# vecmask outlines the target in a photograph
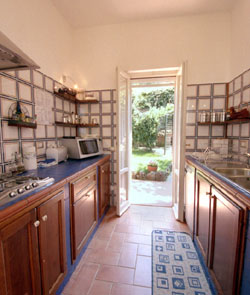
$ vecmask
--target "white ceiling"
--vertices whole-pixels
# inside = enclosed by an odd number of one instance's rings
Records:
[[[74,28],[88,27],[100,25],[114,24],[134,21],[138,21],[159,18],[188,15],[231,10],[234,0],[51,0],[59,11]]]

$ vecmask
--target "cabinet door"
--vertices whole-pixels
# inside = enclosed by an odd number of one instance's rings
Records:
[[[91,234],[95,227],[97,220],[96,197],[96,186],[94,186],[86,193],[76,202],[72,206],[72,249],[73,253],[72,254],[73,260],[75,260]]]
[[[102,216],[105,210],[109,204],[110,194],[110,165],[109,161],[99,167],[99,211],[99,218]]]
[[[0,295],[28,295],[41,294],[40,275],[38,249],[38,245],[37,230],[34,224],[36,221],[36,210],[34,209],[20,217],[5,227],[0,230]]]
[[[185,170],[185,218],[187,224],[189,228],[192,235],[193,235],[194,231],[194,218],[195,198],[195,170],[192,166],[186,165]]]
[[[196,236],[206,262],[208,261],[209,247],[210,224],[210,207],[211,201],[210,203],[211,189],[211,184],[204,178],[201,175],[197,174],[197,198],[196,221]]]
[[[211,263],[210,267],[212,268],[219,283],[225,295],[237,294],[236,289],[237,275],[238,265],[239,243],[243,210],[235,204],[219,191],[214,188],[212,190],[212,195],[215,201],[213,216],[214,220],[213,225],[214,230],[212,244]]]
[[[40,260],[41,266],[41,273],[43,294],[51,294],[55,292],[59,286],[63,279],[66,273],[65,229],[65,220],[64,197],[64,193],[65,192],[61,191],[53,197],[38,207],[38,218],[40,222],[39,231]]]

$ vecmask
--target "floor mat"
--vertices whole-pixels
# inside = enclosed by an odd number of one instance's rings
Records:
[[[213,284],[199,252],[197,251],[191,238],[187,233],[173,231],[157,230],[152,231],[152,295],[213,295],[217,294]]]

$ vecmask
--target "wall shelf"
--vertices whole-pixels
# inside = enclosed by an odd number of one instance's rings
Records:
[[[8,126],[13,126],[22,127],[35,129],[37,128],[37,124],[35,123],[26,122],[14,120],[9,120],[8,122]]]
[[[74,96],[67,93],[60,93],[56,91],[54,91],[54,94],[57,95],[57,96],[67,100],[73,102],[80,104],[95,104],[99,103],[99,100],[95,99],[86,99],[80,100],[78,99]]]
[[[248,123],[250,122],[250,118],[245,118],[243,119],[234,119],[222,122],[198,122],[198,125],[222,125],[235,124],[244,123]]]
[[[55,124],[59,126],[68,127],[80,127],[84,128],[88,127],[92,128],[99,127],[99,124],[91,124],[93,123],[87,124],[79,124],[67,123],[56,121],[55,120]]]

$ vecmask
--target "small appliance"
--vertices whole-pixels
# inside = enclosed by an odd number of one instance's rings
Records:
[[[83,159],[85,158],[103,154],[102,142],[100,138],[96,137],[91,137],[89,136],[84,138],[76,137],[63,137],[62,140],[62,144],[67,147],[68,151],[69,158],[76,159]]]
[[[67,150],[68,149],[64,146],[59,146],[61,147],[49,147],[46,151],[46,158],[49,159],[53,159],[58,163],[64,161],[66,161],[68,157]]]

